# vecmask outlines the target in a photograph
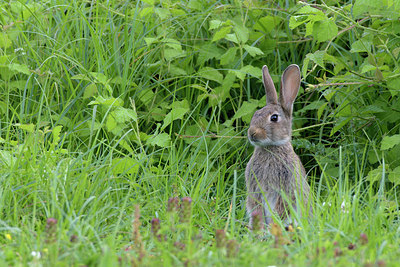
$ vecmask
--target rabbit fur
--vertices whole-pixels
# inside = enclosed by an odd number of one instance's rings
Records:
[[[291,144],[292,113],[293,103],[297,95],[300,85],[300,71],[297,65],[294,64],[287,67],[282,76],[281,83],[281,88],[278,101],[276,90],[274,84],[266,66],[262,68],[263,80],[267,98],[266,106],[255,112],[252,118],[248,132],[248,138],[251,144],[255,146],[254,152],[246,167],[245,175],[248,194],[246,204],[247,213],[250,215],[250,227],[252,227],[252,213],[257,212],[263,216],[267,225],[272,223],[272,212],[288,223],[292,223],[289,204],[296,213],[299,209],[298,204],[302,202],[307,209],[310,189],[306,179],[306,172],[297,154],[295,153]]]

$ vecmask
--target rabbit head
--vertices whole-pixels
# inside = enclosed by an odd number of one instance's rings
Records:
[[[292,119],[292,113],[293,103],[297,95],[300,85],[301,76],[299,67],[295,63],[286,68],[281,79],[281,87],[278,99],[274,84],[268,70],[267,66],[263,66],[262,73],[264,86],[266,93],[266,106],[255,112],[252,118],[248,132],[248,138],[252,145],[261,147],[282,145],[290,141],[291,137]]]

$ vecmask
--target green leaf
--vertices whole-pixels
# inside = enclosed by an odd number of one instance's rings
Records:
[[[181,108],[175,108],[170,111],[166,116],[163,121],[163,124],[162,129],[164,129],[174,121],[179,119],[183,119],[184,115],[189,111],[189,108],[183,107],[179,107]]]
[[[225,39],[234,43],[239,44],[239,41],[236,35],[237,34],[227,34],[225,37]]]
[[[262,55],[264,54],[259,48],[247,45],[244,45],[244,49],[253,57],[254,57],[258,55]]]
[[[8,151],[4,150],[0,150],[0,162],[1,164],[5,164],[8,167],[12,168],[17,161],[18,160],[16,156],[15,158],[13,155],[15,153]]]
[[[363,13],[367,13],[375,10],[379,10],[380,8],[384,6],[384,4],[382,1],[378,0],[356,0],[358,1],[355,1],[352,11],[353,9],[353,16],[356,17],[357,17],[363,14]]]
[[[145,37],[144,39],[147,45],[148,46],[149,46],[154,43],[159,39],[157,38],[149,37]]]
[[[181,43],[178,40],[170,38],[164,38],[163,41],[164,44],[169,47],[176,50],[181,51],[182,49]]]
[[[262,72],[261,68],[255,67],[251,65],[247,65],[242,68],[239,70],[254,77],[261,78],[262,76]]]
[[[139,92],[138,97],[139,100],[146,105],[149,105],[155,97],[155,93],[150,89],[146,88],[148,89],[143,89]]]
[[[0,33],[0,48],[6,49],[12,45],[12,41],[9,38],[5,31],[1,32]]]
[[[115,76],[115,77],[109,80],[108,82],[111,84],[116,84],[120,85],[124,84],[125,81],[124,80],[121,76]],[[135,82],[131,81],[128,81],[125,83],[133,87],[137,87],[137,84]]]
[[[302,112],[310,110],[314,110],[319,109],[321,105],[325,104],[327,102],[321,100],[315,101],[314,101],[309,104],[296,112]]]
[[[53,145],[57,145],[60,140],[60,136],[62,128],[62,127],[63,126],[59,125],[57,126],[52,129],[53,141]]]
[[[282,20],[280,17],[276,16],[265,16],[267,17],[263,17],[258,20],[254,27],[254,29],[264,32],[269,33],[276,29],[281,22]]]
[[[393,183],[396,185],[400,184],[400,166],[397,167],[393,170],[390,172],[389,171],[388,179]]]
[[[218,28],[222,26],[224,22],[220,20],[212,20],[208,23],[210,24],[209,29],[209,30],[213,30]]]
[[[245,66],[239,70],[230,70],[230,73],[234,73],[239,79],[243,81],[245,77],[246,74],[248,74],[255,77],[260,77],[262,76],[262,72],[261,69],[250,65],[247,65]]]
[[[302,16],[291,16],[289,20],[289,27],[290,29],[294,29],[301,25],[305,23],[310,20],[309,19],[308,16],[300,15]]]
[[[95,80],[96,81],[99,83],[103,84],[104,85],[108,84],[108,80],[109,80],[107,76],[105,74],[98,72],[90,72],[90,74]]]
[[[233,28],[237,38],[240,43],[244,44],[248,41],[249,37],[249,32],[248,28],[244,26],[240,23],[235,23],[234,28]]]
[[[358,110],[360,114],[369,114],[380,113],[385,112],[385,110],[377,106],[373,105],[369,105],[364,107]]]
[[[30,133],[33,133],[35,128],[35,125],[33,123],[27,124],[18,124],[20,123],[14,125],[17,126],[21,129],[26,131]]]
[[[343,117],[339,119],[338,120],[337,122],[331,131],[330,136],[331,136],[338,131],[348,123],[351,119],[351,117],[346,117],[348,118]]]
[[[338,33],[338,28],[335,23],[332,19],[325,19],[327,20],[317,21],[315,22],[313,28],[313,35],[316,39],[319,42],[323,42],[331,39],[337,35]]]
[[[213,68],[209,67],[205,67],[200,70],[199,69],[198,75],[206,79],[215,81],[221,84],[223,80],[223,75],[217,70]]]
[[[0,113],[3,115],[5,115],[7,111],[7,103],[3,102],[5,101],[0,101]]]
[[[12,1],[14,2],[10,2],[11,10],[19,15],[17,17],[26,20],[40,10],[43,7],[38,3],[33,2],[29,3],[24,3],[24,4],[17,1]],[[22,14],[22,17],[18,17],[21,16]]]
[[[112,111],[111,113],[108,114],[106,121],[106,127],[107,131],[112,132],[118,135],[122,129],[118,128],[117,129],[118,125],[117,122],[115,118],[115,113],[114,115]]]
[[[190,109],[190,105],[187,99],[185,99],[181,101],[174,101],[169,107],[169,108],[174,109],[180,108],[184,108],[189,110]]]
[[[387,81],[387,85],[392,96],[396,96],[400,91],[400,77],[397,77],[395,78],[390,79]]]
[[[184,76],[188,74],[186,71],[186,70],[174,65],[170,65],[169,68],[169,73],[173,75],[174,76]]]
[[[310,34],[314,33],[314,29],[311,28],[314,26],[315,22],[322,21],[327,21],[328,19],[322,11],[318,9],[314,8],[310,6],[304,6],[295,14],[305,14],[307,15],[292,16],[290,17],[289,22],[289,26],[292,30],[293,29],[305,23],[307,23],[306,28],[306,36],[310,35]]]
[[[306,37],[308,36],[312,36],[314,31],[314,22],[312,21],[313,22],[308,22],[306,25],[306,31],[305,35]]]
[[[146,141],[147,144],[153,146],[155,146],[156,145],[164,148],[169,146],[171,141],[171,140],[170,136],[166,133],[160,133],[160,134],[153,136],[149,137]]]
[[[186,54],[185,52],[181,50],[171,49],[165,49],[164,52],[164,56],[167,61],[170,61],[176,58],[184,57]]]
[[[171,14],[169,10],[165,8],[155,8],[155,12],[161,20],[165,20],[169,18]]]
[[[215,33],[213,37],[212,42],[215,42],[226,37],[231,31],[232,26],[226,26],[224,27],[223,27]]]
[[[302,66],[302,76],[305,77],[307,76],[307,72],[309,61],[310,63],[310,58],[306,57],[308,56],[308,53],[304,59]]]
[[[326,102],[322,104],[318,109],[317,114],[318,120],[320,120],[323,112],[325,109],[325,108],[328,104],[328,102]]]
[[[142,9],[139,14],[140,18],[144,18],[149,16],[154,13],[154,7],[146,7]]]
[[[399,58],[398,57],[400,53],[400,47],[397,47],[393,49],[392,52],[392,53],[395,58]]]
[[[97,93],[98,93],[97,87],[96,84],[92,83],[87,86],[86,86],[83,97],[85,99],[89,98],[93,96]]]
[[[12,63],[8,65],[9,70],[11,71],[15,71],[19,73],[24,73],[22,74],[30,75],[31,73],[27,65],[24,64]]]
[[[154,5],[155,4],[155,0],[142,0],[143,2],[149,4],[150,5]]]
[[[213,107],[225,101],[228,96],[229,98],[229,93],[233,85],[236,78],[235,74],[229,73],[228,73],[225,78],[221,86],[216,88],[211,92],[213,93],[208,94],[209,100],[209,105]]]
[[[373,36],[369,35],[365,37],[364,37],[359,40],[355,41],[351,46],[351,48],[350,52],[354,53],[361,52],[369,52],[371,51],[372,43],[372,37]]]
[[[220,59],[221,59],[221,65],[225,65],[223,66],[230,64],[235,59],[236,53],[238,49],[237,47],[232,47],[228,49],[225,54],[222,55]]]
[[[382,140],[381,145],[381,150],[387,150],[392,148],[396,145],[400,144],[400,134],[396,134],[398,135],[389,136],[385,136]]]
[[[202,2],[198,0],[190,0],[188,4],[188,7],[194,10],[203,11],[204,7]]]
[[[198,58],[198,62],[201,66],[202,65],[207,61],[214,58],[218,60],[221,56],[223,52],[223,50],[215,45],[214,43],[206,43],[199,48],[198,52],[199,52]]]
[[[138,173],[139,169],[139,163],[137,160],[130,157],[125,157],[121,158],[113,158],[112,163],[112,172],[114,176],[117,176],[122,174],[125,175],[135,175]]]
[[[310,53],[306,55],[306,59],[308,59],[312,61],[323,68],[324,68],[324,61],[325,51],[316,51],[316,52],[312,54]]]
[[[90,102],[88,105],[99,105],[97,104],[103,105],[108,107],[111,106],[117,107],[118,106],[123,106],[123,100],[119,98],[105,98],[101,96],[97,96],[95,100]]]
[[[250,101],[244,101],[241,106],[236,112],[232,119],[234,120],[237,119],[241,118],[244,122],[249,123],[251,119],[252,116],[257,109],[258,107],[258,100],[250,99]]]
[[[72,75],[71,79],[78,80],[83,80],[91,82],[89,81],[91,81],[89,77],[87,75],[83,74],[78,74],[73,76]]]
[[[135,111],[135,110],[121,107],[117,107],[114,112],[114,114],[115,118],[118,123],[124,123],[130,121],[137,121],[137,115]]]
[[[320,18],[323,19],[326,17],[324,13],[319,9],[312,7],[308,5],[305,5],[296,12],[298,14],[310,14],[315,15]],[[315,17],[314,15],[313,17]]]
[[[370,182],[373,182],[378,181],[382,179],[382,175],[385,175],[385,173],[381,164],[378,168],[372,170],[368,173],[367,178]]]
[[[370,64],[367,64],[363,65],[361,69],[361,73],[365,73],[372,70],[376,70],[376,66],[374,66]]]

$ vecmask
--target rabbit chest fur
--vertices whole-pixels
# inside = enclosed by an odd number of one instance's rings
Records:
[[[290,143],[278,146],[256,147],[252,156],[247,165],[245,173],[248,193],[247,208],[248,214],[255,211],[264,214],[266,224],[272,223],[271,212],[277,212],[277,215],[284,219],[286,218],[286,208],[285,199],[292,201],[292,203],[296,203],[295,195],[307,201],[309,191],[309,187],[305,179],[306,176],[304,168],[301,163],[299,158],[295,153]]]

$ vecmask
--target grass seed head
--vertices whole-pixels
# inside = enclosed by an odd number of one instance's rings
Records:
[[[189,197],[183,197],[181,201],[181,218],[182,222],[190,222],[191,218],[191,213],[192,205],[191,207],[192,199]]]
[[[161,241],[161,235],[159,234],[160,228],[160,220],[157,218],[153,218],[151,221],[151,230],[154,236],[157,237],[158,240]]]
[[[253,211],[251,214],[252,225],[252,229],[250,229],[254,232],[257,232],[263,229],[263,226],[262,213],[258,211]]]
[[[349,251],[350,250],[354,250],[356,247],[356,245],[352,243],[351,242],[348,246]]]
[[[215,235],[216,242],[216,246],[219,248],[224,247],[226,243],[226,235],[225,230],[221,229],[217,229]]]
[[[368,243],[368,238],[366,234],[365,233],[361,233],[360,236],[360,240],[362,245],[364,245]]]
[[[377,266],[380,267],[385,267],[386,265],[385,261],[381,260],[378,260],[376,263]]]
[[[236,240],[229,240],[226,245],[227,252],[227,256],[231,258],[235,257],[237,254],[239,250],[239,247]]]
[[[71,243],[75,243],[79,241],[77,240],[79,240],[77,235],[71,235],[70,240]]]
[[[57,225],[57,219],[53,218],[48,218],[46,222],[46,228],[45,230],[46,234],[46,238],[45,242],[48,243],[53,243],[56,241]]]
[[[335,257],[339,257],[343,255],[343,251],[338,247],[336,247],[334,251],[334,255]]]
[[[178,197],[172,197],[168,200],[167,211],[168,212],[177,212],[177,211],[179,208],[180,201]]]
[[[174,241],[174,246],[179,249],[182,250],[184,250],[186,246],[185,245],[184,243],[177,241],[175,243]]]

